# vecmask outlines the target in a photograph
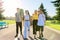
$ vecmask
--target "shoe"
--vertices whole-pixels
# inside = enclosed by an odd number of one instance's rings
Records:
[[[15,36],[15,37],[16,38],[18,35]]]
[[[28,38],[24,38],[24,40],[28,40]]]
[[[36,39],[36,36],[34,36],[34,39]]]
[[[41,37],[43,37],[43,34],[41,32]]]
[[[34,40],[36,40],[35,38]]]
[[[20,38],[17,39],[20,40]]]
[[[37,38],[42,39],[42,37],[40,36]]]
[[[43,36],[41,39],[42,40],[44,40]]]

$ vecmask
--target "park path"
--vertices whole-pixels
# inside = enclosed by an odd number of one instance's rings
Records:
[[[14,37],[16,32],[15,31],[16,27],[15,29],[15,24],[11,24],[13,25],[9,25],[9,27],[4,29],[0,30],[0,40],[15,40],[15,38]],[[48,40],[60,40],[60,33],[58,33],[49,29],[48,27],[44,27],[44,38]],[[30,31],[30,35],[31,37],[27,39],[32,40],[33,40],[33,34],[32,33],[33,29],[31,25]],[[23,40],[22,36],[20,36],[20,39]],[[23,29],[24,31],[24,26]]]

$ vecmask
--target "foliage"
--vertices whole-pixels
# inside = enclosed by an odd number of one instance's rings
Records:
[[[47,20],[46,22],[46,26],[47,26],[54,29],[59,30],[60,30],[60,22],[59,25],[57,20],[54,20],[50,21],[52,20]],[[57,23],[52,23],[54,21]]]
[[[0,2],[0,20],[2,20],[4,18],[2,14],[3,10],[4,11],[2,6],[2,2]]]
[[[57,14],[54,18],[58,20],[60,23],[60,0],[54,0],[56,1],[52,1],[52,2],[56,8],[56,14]]]
[[[48,18],[48,14],[47,16],[46,8],[45,10],[42,2],[39,8],[40,9],[42,9],[46,17],[47,20]]]

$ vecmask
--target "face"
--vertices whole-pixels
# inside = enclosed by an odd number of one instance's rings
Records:
[[[19,8],[17,8],[17,12],[19,12]]]
[[[35,10],[36,15],[37,14],[37,10]]]
[[[38,14],[40,14],[40,10],[39,9]]]
[[[41,11],[40,9],[40,13],[43,13],[42,9]]]
[[[26,15],[28,15],[28,11],[25,11]]]

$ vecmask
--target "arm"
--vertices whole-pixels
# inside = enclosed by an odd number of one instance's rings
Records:
[[[44,13],[44,22],[46,22],[46,18]]]

